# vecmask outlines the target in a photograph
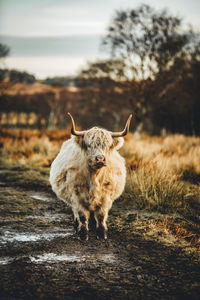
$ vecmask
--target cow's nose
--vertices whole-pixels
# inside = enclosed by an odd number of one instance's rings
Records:
[[[95,156],[97,157],[95,158],[97,163],[103,163],[104,165],[105,161],[105,156],[101,155],[97,155],[99,156]]]

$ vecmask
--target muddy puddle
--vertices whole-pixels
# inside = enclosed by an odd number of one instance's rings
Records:
[[[13,230],[14,231],[6,231],[1,235],[0,240],[0,246],[3,245],[7,244],[5,243],[20,242],[37,242],[42,240],[46,240],[49,241],[55,238],[59,237],[64,238],[69,236],[73,234],[73,232],[72,230],[68,230],[65,232],[56,232],[56,230],[55,228],[55,232],[48,232],[32,233],[34,232],[25,233],[23,232],[19,233]]]
[[[93,254],[83,255],[83,254],[79,252],[74,252],[76,253],[72,255],[64,254],[58,255],[54,253],[45,253],[45,254],[34,257],[29,257],[31,261],[31,262],[38,263],[42,263],[46,262],[48,263],[65,262],[75,262],[90,263],[105,262],[103,263],[113,264],[116,260],[115,256],[112,254]]]
[[[50,252],[51,253],[45,253],[41,255],[22,256],[10,257],[1,257],[0,260],[0,265],[4,265],[12,263],[15,259],[25,258],[29,260],[33,263],[44,263],[49,264],[49,263],[70,262],[78,262],[88,264],[86,263],[98,264],[98,262],[102,262],[106,264],[112,264],[116,261],[116,257],[112,254],[92,254],[84,255],[83,256],[81,252],[75,252],[74,254],[70,254],[64,253],[58,254]]]
[[[50,197],[44,194],[39,193],[33,194],[30,193],[29,196],[30,197],[37,200],[46,201],[50,201],[51,200]]]
[[[11,263],[13,260],[13,258],[9,257],[0,257],[0,265],[5,265]]]

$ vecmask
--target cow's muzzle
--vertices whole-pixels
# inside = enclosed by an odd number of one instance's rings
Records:
[[[102,168],[100,167],[106,166],[106,161],[105,156],[101,155],[99,155],[95,157],[95,165],[97,169]]]

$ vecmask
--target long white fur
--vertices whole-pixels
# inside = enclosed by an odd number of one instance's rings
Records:
[[[87,131],[81,141],[87,144],[88,148],[86,151],[81,145],[80,137],[72,136],[68,141],[64,142],[59,153],[51,165],[50,176],[50,182],[53,190],[56,194],[58,198],[63,200],[72,207],[74,215],[74,219],[79,221],[79,230],[81,226],[80,213],[86,217],[86,226],[88,230],[88,219],[91,211],[93,211],[98,226],[98,215],[101,214],[104,216],[103,220],[103,224],[106,230],[106,220],[113,201],[119,197],[123,191],[125,185],[126,175],[125,161],[117,151],[124,143],[124,138],[112,138],[111,133],[106,130],[95,127]],[[96,155],[105,155],[107,165],[97,170],[92,169],[94,161]],[[105,147],[101,146],[103,142]]]

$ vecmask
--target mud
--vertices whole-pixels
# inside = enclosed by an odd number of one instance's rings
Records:
[[[116,202],[111,211],[108,224],[109,230],[107,241],[97,240],[95,234],[91,231],[88,242],[79,240],[74,232],[73,227],[71,210],[62,202],[57,199],[51,192],[49,185],[42,185],[35,189],[36,184],[31,185],[29,180],[23,184],[21,172],[19,186],[17,179],[17,170],[11,171],[1,170],[0,175],[1,184],[0,189],[1,210],[0,227],[0,291],[1,299],[114,299],[199,299],[200,291],[200,279],[199,253],[196,243],[193,247],[186,238],[179,240],[172,234],[159,231],[150,231],[151,225],[167,216],[150,212],[136,211],[129,207],[123,205],[123,199]],[[174,222],[179,218],[180,222],[186,222],[179,216],[169,216]],[[198,231],[200,225],[194,224],[194,230]],[[8,174],[12,174],[12,180],[8,178]],[[48,176],[46,171],[43,176]]]

